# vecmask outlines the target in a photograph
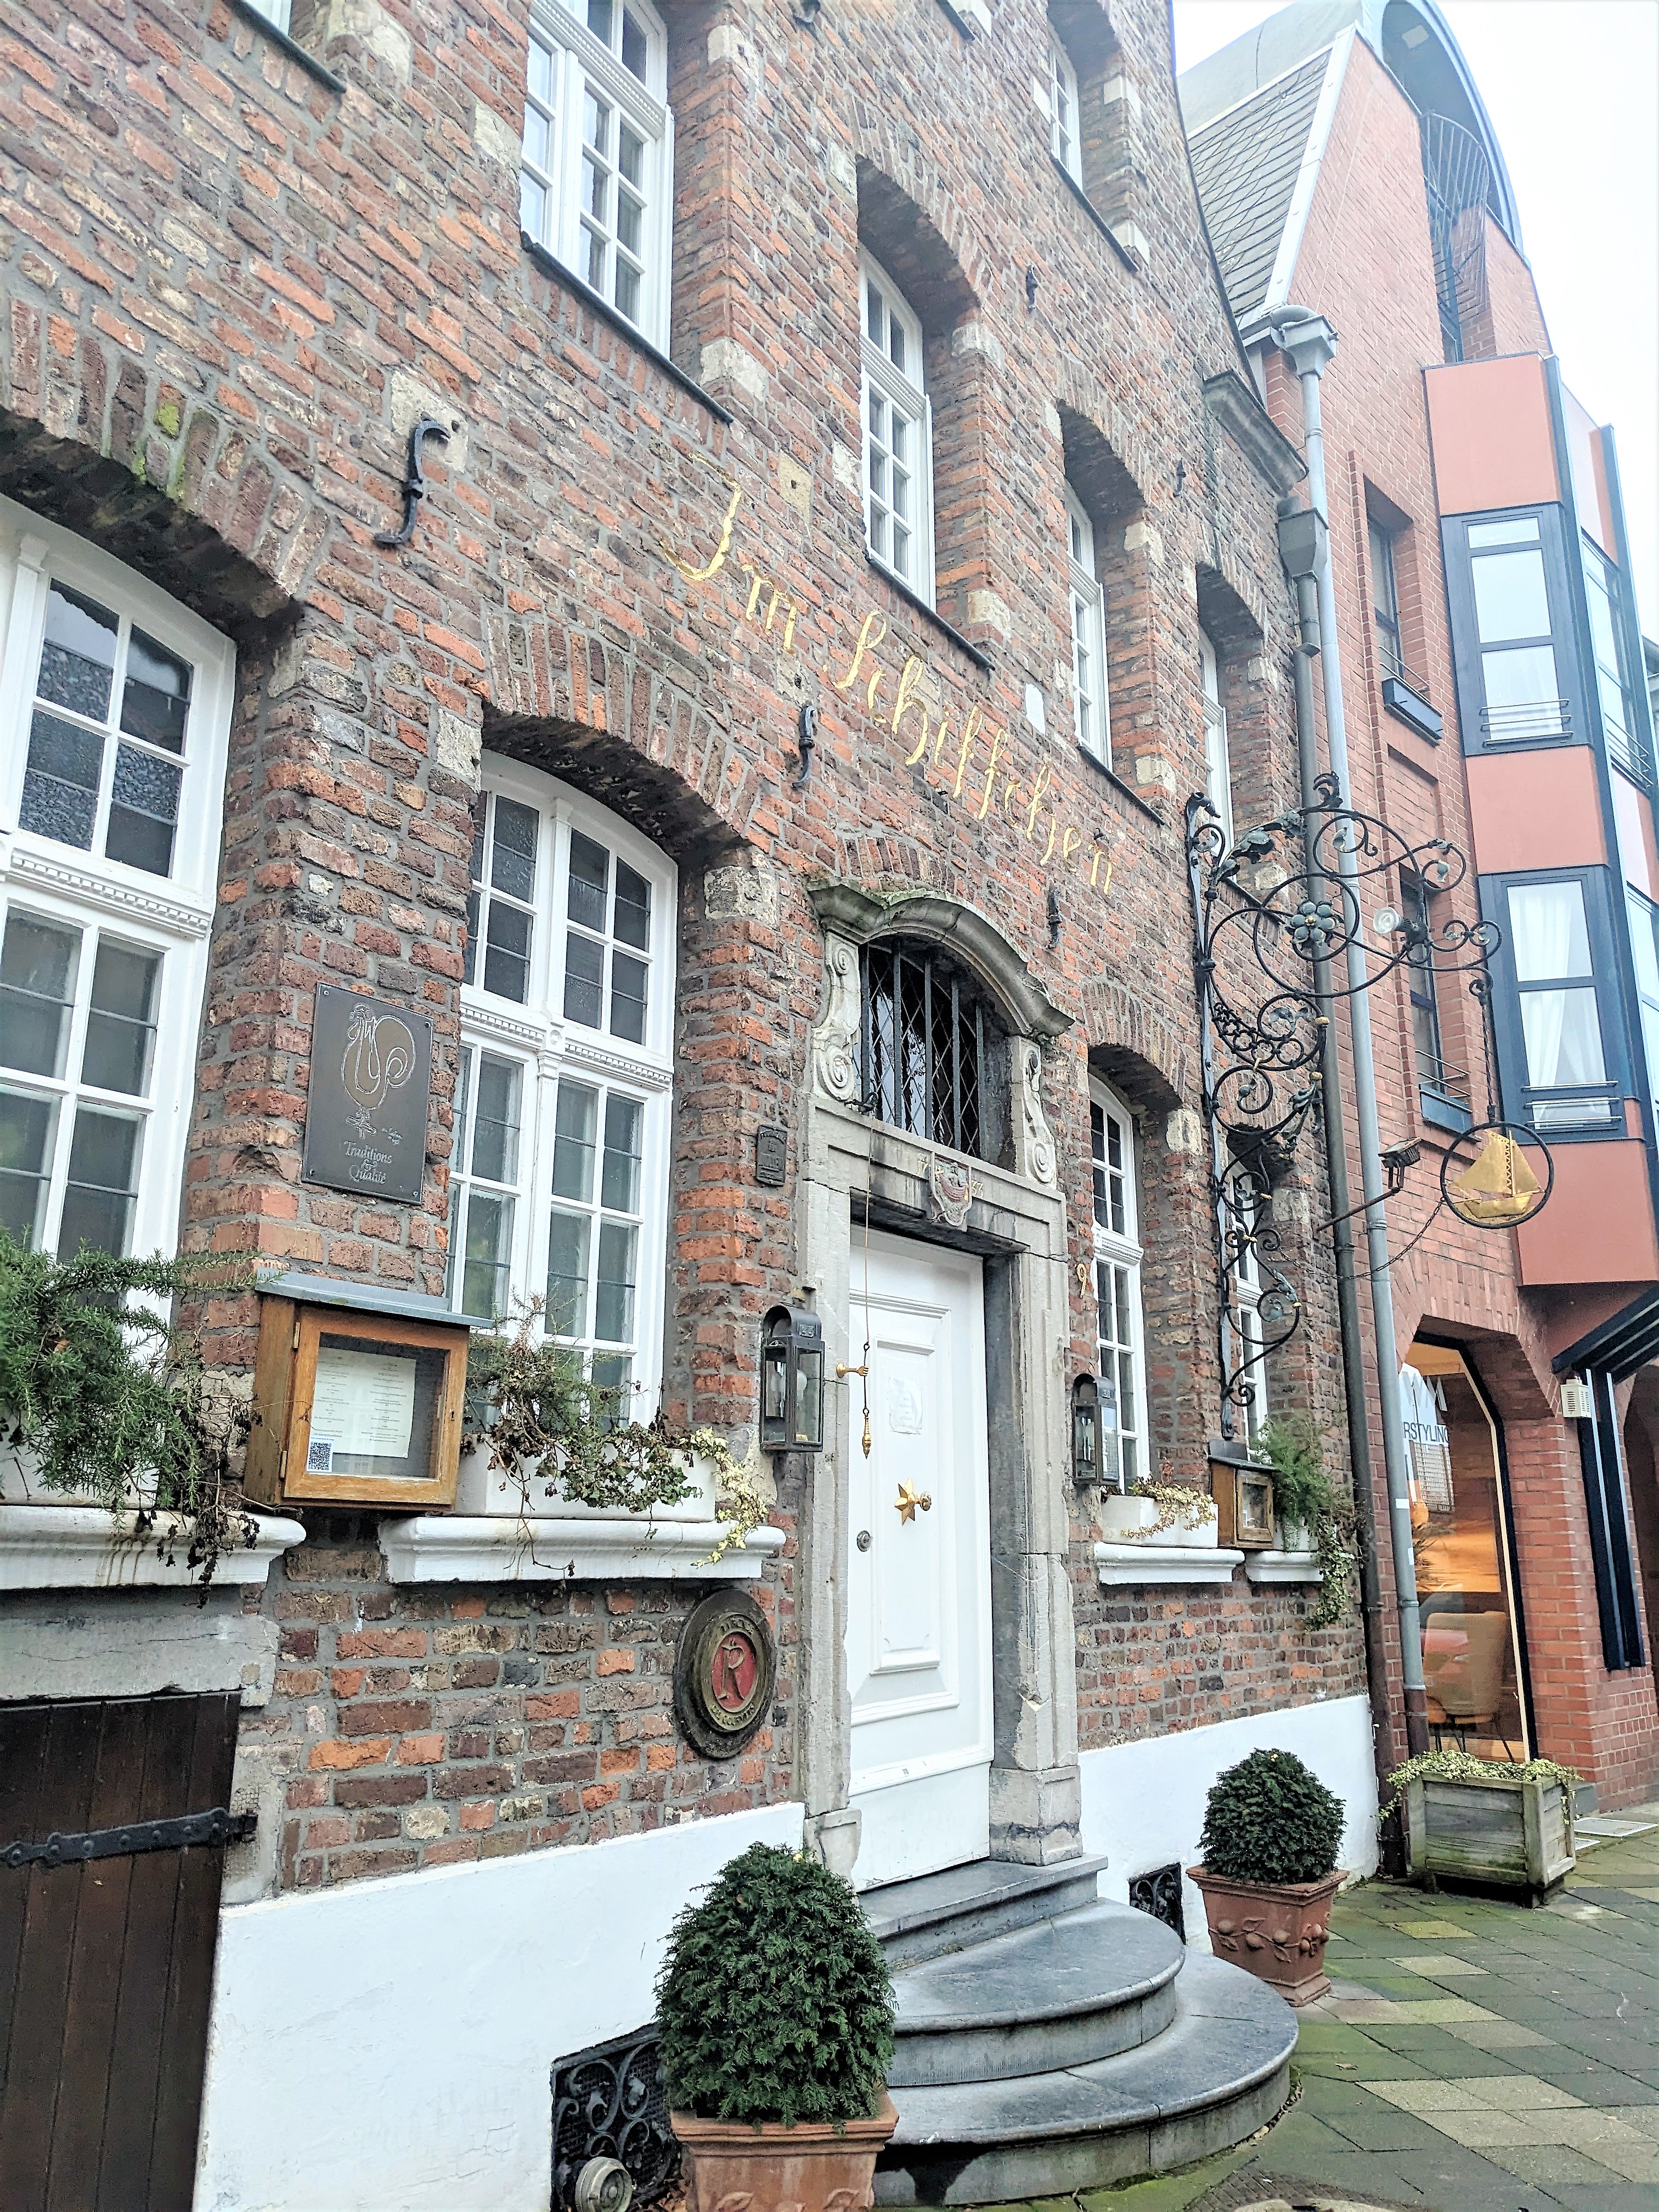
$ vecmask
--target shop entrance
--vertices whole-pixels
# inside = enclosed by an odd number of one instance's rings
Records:
[[[1418,1340],[1401,1370],[1402,1407],[1411,1471],[1411,1504],[1430,1728],[1435,1744],[1454,1746],[1487,1759],[1525,1761],[1530,1755],[1522,1654],[1512,1573],[1512,1553],[1498,1427],[1483,1394],[1459,1350]]]
[[[870,1370],[848,1393],[849,1565],[847,1655],[852,1709],[851,1801],[862,1815],[855,1878],[861,1888],[988,1856],[993,1738],[989,1527],[982,1262],[975,1255],[872,1231],[868,1237],[867,1289],[864,1235],[855,1232],[849,1297],[848,1353]],[[866,1402],[871,1450],[860,1448]]]

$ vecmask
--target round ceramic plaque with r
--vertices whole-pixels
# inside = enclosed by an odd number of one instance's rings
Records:
[[[745,1747],[769,1714],[775,1679],[775,1658],[769,1627],[758,1605],[743,1592],[715,1592],[696,1607],[683,1627],[676,1652],[674,1682],[675,1711],[682,1733],[701,1755],[714,1759],[730,1759]]]

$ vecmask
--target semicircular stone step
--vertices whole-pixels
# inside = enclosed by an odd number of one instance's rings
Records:
[[[1184,1955],[1179,1939],[1162,1923],[1123,1905],[1099,1904],[902,1970],[894,1977],[896,2018],[890,2087],[902,2087],[996,2081],[1091,2063],[1134,2048],[1164,2032],[1175,2014],[1175,1984]]]
[[[1060,2197],[1179,2166],[1240,2143],[1277,2114],[1287,2096],[1289,2064],[1297,2038],[1297,2016],[1273,1990],[1250,1975],[1203,1954],[1188,1954],[1175,1984],[1176,2016],[1166,2031],[1143,2045],[1093,2063],[992,2081],[895,2088],[897,2130],[878,2160],[874,2188],[877,2206],[975,2206]]]

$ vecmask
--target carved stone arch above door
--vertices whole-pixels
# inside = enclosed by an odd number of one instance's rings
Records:
[[[1016,948],[989,920],[966,903],[933,892],[876,896],[851,884],[821,885],[809,894],[824,931],[860,946],[889,937],[908,937],[948,950],[975,975],[992,997],[1009,1033],[1051,1042],[1073,1024],[1073,1017],[1053,1003]]]

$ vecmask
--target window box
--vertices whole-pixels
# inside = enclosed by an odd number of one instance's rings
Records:
[[[1443,718],[1399,677],[1384,677],[1381,688],[1385,709],[1431,742],[1437,744],[1443,736]]]
[[[1280,1547],[1251,1552],[1245,1556],[1245,1571],[1252,1585],[1322,1584],[1323,1577],[1306,1529],[1280,1531]]]
[[[1473,1115],[1469,1106],[1439,1091],[1425,1086],[1419,1088],[1419,1107],[1421,1117],[1425,1124],[1458,1135],[1473,1127]]]
[[[1405,1803],[1409,1878],[1429,1887],[1443,1878],[1527,1891],[1537,1896],[1558,1885],[1576,1865],[1571,1790],[1556,1780],[1504,1776],[1497,1771],[1477,1781],[1413,1780],[1407,1784]]]
[[[1158,1499],[1152,1497],[1107,1492],[1100,1500],[1099,1520],[1104,1538],[1092,1547],[1097,1572],[1103,1587],[1168,1584],[1228,1583],[1243,1553],[1219,1546],[1217,1517],[1212,1511],[1160,1529],[1156,1525],[1161,1516]]]
[[[419,1516],[382,1522],[380,1540],[390,1580],[398,1583],[446,1582],[662,1581],[708,1583],[758,1580],[769,1559],[781,1552],[785,1531],[768,1525],[751,1529],[744,1543],[711,1564],[711,1556],[725,1534],[726,1524],[717,1520],[676,1521],[659,1516],[619,1520],[487,1515]]]

